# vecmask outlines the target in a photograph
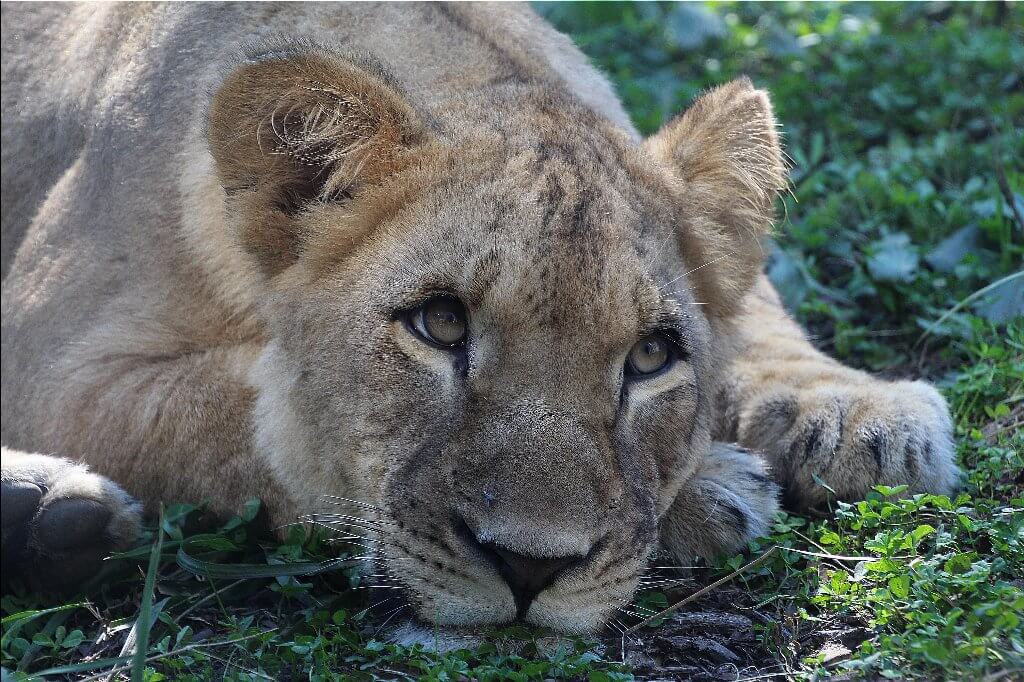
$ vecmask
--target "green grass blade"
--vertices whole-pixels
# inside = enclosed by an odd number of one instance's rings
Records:
[[[1024,271],[1019,271],[1005,276],[981,288],[964,298],[929,325],[927,329],[922,333],[915,344],[915,347],[936,330],[950,317],[971,303],[987,293],[1009,282],[1024,277]]]
[[[274,578],[282,576],[302,576],[322,573],[345,565],[350,560],[336,559],[320,562],[302,562],[278,564],[223,564],[204,561],[191,556],[186,550],[187,543],[178,549],[176,558],[178,565],[190,573],[209,579],[227,579],[232,580],[245,579]]]
[[[163,539],[163,509],[161,508],[159,523],[157,524],[156,539],[152,548],[143,591],[138,619],[139,625],[136,646],[131,671],[131,682],[142,682],[143,680],[151,628],[153,623],[151,617],[156,578],[159,566]]]
[[[112,668],[128,662],[132,660],[133,656],[121,656],[100,659],[92,661],[49,668],[32,674],[32,677],[36,677],[43,678],[74,673],[85,672],[107,668]]]

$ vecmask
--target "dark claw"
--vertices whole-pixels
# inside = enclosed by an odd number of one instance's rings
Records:
[[[18,481],[3,481],[0,496],[1,501],[0,508],[0,525],[5,530],[25,524],[32,518],[37,510],[43,493],[40,487],[30,482]]]
[[[928,447],[926,443],[921,442],[915,439],[911,439],[906,446],[904,461],[904,465],[909,478],[908,483],[916,482],[919,475],[918,457],[924,457],[924,450]]]
[[[806,464],[812,457],[816,455],[821,448],[822,434],[823,428],[821,422],[815,422],[812,426],[811,430],[805,442],[805,448],[802,462]]]
[[[730,503],[721,502],[721,510],[724,516],[728,518],[727,527],[731,530],[739,537],[746,537],[749,533],[750,523],[746,514]]]
[[[79,498],[58,499],[43,510],[37,523],[37,537],[47,548],[59,551],[89,545],[102,544],[105,540],[102,535],[111,517],[111,511],[105,506],[97,501]]]
[[[886,436],[882,432],[877,432],[871,436],[868,447],[874,458],[877,464],[879,471],[883,472],[883,454],[887,447],[888,443]]]

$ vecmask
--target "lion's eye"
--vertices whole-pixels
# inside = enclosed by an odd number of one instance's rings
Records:
[[[410,313],[409,324],[415,333],[428,343],[445,348],[452,348],[464,343],[467,331],[466,311],[461,302],[451,296],[437,296],[425,302]]]
[[[670,341],[661,333],[655,333],[645,337],[635,344],[628,354],[626,361],[626,370],[627,374],[640,377],[656,374],[667,368],[673,362],[673,354]]]

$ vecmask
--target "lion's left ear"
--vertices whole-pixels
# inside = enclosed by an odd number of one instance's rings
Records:
[[[713,316],[724,319],[732,315],[760,272],[763,260],[761,238],[771,230],[775,197],[786,185],[786,170],[772,109],[767,93],[754,88],[750,80],[744,77],[705,93],[685,112],[665,125],[659,132],[644,143],[648,151],[667,165],[677,179],[675,194],[681,214],[680,243],[684,253],[703,262],[691,263],[693,277]]]

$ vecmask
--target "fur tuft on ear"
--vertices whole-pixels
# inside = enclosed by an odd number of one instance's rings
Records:
[[[302,248],[300,216],[313,203],[347,200],[363,186],[379,184],[408,164],[409,151],[427,141],[427,129],[383,69],[372,63],[343,59],[324,50],[311,48],[293,52],[277,51],[251,56],[226,77],[212,100],[209,115],[208,142],[232,214],[239,222],[237,229],[242,246],[254,256],[264,273],[271,277],[295,262]]]
[[[725,319],[735,313],[742,298],[753,285],[763,261],[761,238],[771,230],[774,199],[787,185],[787,176],[775,120],[767,93],[755,88],[745,76],[704,94],[684,113],[671,121],[645,143],[647,150],[668,167],[675,177],[681,224],[680,244],[685,255],[702,258],[703,263],[693,263],[695,281],[715,317]]]

